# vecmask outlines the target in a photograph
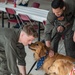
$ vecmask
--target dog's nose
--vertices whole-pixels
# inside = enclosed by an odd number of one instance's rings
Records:
[[[32,44],[28,44],[29,49],[30,47],[30,45]]]
[[[30,46],[33,44],[33,43],[29,44],[27,45]]]
[[[28,44],[28,47],[30,47],[30,44]]]

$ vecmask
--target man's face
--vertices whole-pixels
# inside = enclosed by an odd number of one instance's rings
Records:
[[[28,46],[27,45],[32,43],[32,42],[35,38],[31,35],[27,35],[26,33],[22,35],[21,41],[24,46]]]
[[[53,13],[58,17],[59,17],[63,14],[64,8],[61,9],[59,8],[56,9],[52,8]]]

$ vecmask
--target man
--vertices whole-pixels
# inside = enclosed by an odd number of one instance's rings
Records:
[[[75,22],[74,18],[75,10],[75,4],[74,0],[68,1],[70,0],[64,0],[66,1],[60,0],[53,0],[51,4],[50,12],[48,14],[47,19],[47,23],[46,23],[44,32],[45,36],[45,42],[48,47],[52,46],[51,47],[53,48],[54,52],[57,52],[58,49],[58,45],[59,41],[63,34],[64,38],[64,41],[66,53],[66,55],[70,56],[74,58],[75,58],[75,42],[74,44],[75,40]],[[54,37],[52,42],[51,43],[51,38]],[[52,53],[53,52],[49,53],[52,54]]]
[[[26,54],[24,48],[24,46],[28,46],[26,45],[31,44],[32,41],[37,37],[37,33],[35,29],[34,30],[33,26],[29,25],[27,25],[22,28],[24,29],[14,29],[4,28],[0,28],[0,75],[26,75],[26,69],[25,65],[26,67],[25,58]]]

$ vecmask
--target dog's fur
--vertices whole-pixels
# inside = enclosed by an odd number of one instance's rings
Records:
[[[48,73],[49,71],[49,75],[75,75],[75,66],[71,61],[63,59],[57,59],[52,65],[49,69]]]
[[[44,63],[41,68],[44,70],[45,70],[46,73],[48,73],[48,69],[57,59],[61,59],[70,60],[71,62],[75,62],[75,59],[71,58],[72,57],[62,55],[57,53],[52,57],[48,56],[50,55],[46,53],[49,52],[50,49],[43,43],[41,42],[34,42],[36,43],[31,43],[33,44],[29,45],[29,47],[33,52],[34,50],[34,57],[37,62],[41,57],[48,55],[47,56],[47,57],[44,62]]]

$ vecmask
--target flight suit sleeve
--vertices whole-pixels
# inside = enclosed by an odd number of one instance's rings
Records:
[[[46,41],[50,40],[51,34],[51,30],[53,29],[54,25],[54,21],[55,17],[53,13],[51,12],[49,12],[47,16],[47,19],[44,31],[44,37],[45,41]]]
[[[19,56],[18,61],[18,65],[26,66],[26,64],[25,60],[26,54],[24,46],[21,44],[19,43],[17,44],[18,50],[17,52]]]
[[[7,61],[7,65],[9,70],[11,74],[16,75],[20,75],[19,68],[18,70],[17,63],[17,58],[18,60],[18,64],[23,65],[24,67],[25,63],[25,59],[24,61],[25,53],[24,51],[21,57],[20,53],[19,55],[19,51],[20,51],[18,47],[17,49],[16,42],[11,42],[13,41],[8,40],[5,45],[5,52]]]

